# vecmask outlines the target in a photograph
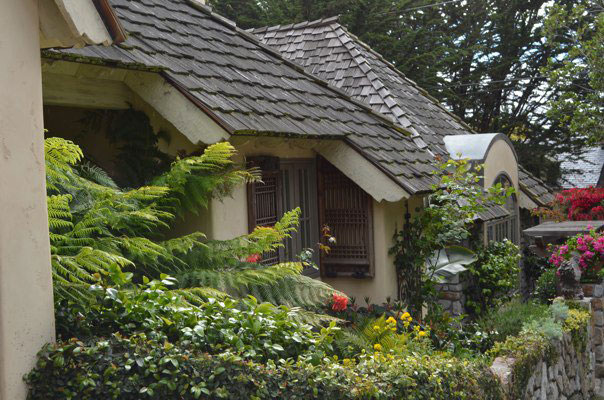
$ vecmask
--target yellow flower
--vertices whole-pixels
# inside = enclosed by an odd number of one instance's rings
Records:
[[[425,331],[421,331],[418,333],[420,337],[422,337],[426,336],[426,332]]]
[[[418,325],[417,324],[414,328],[415,331],[419,331],[420,330],[420,326]]]
[[[385,321],[388,323],[392,324],[392,323],[396,324],[396,320],[391,316]]]
[[[381,329],[380,328],[378,325],[374,325],[373,328],[373,329],[377,331]]]
[[[410,318],[410,314],[407,312],[406,312],[402,314],[400,318],[402,320],[407,320],[405,319]]]
[[[404,321],[403,324],[406,329],[408,327],[410,323],[408,321]]]
[[[382,348],[381,344],[378,343],[374,345],[374,350],[379,351],[383,350],[382,349]]]

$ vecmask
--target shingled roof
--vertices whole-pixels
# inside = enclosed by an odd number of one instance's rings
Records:
[[[337,17],[289,25],[260,28],[251,31],[263,41],[303,67],[309,72],[329,82],[355,98],[366,103],[376,111],[389,117],[413,134],[415,142],[421,147],[426,147],[435,154],[448,155],[444,145],[443,138],[448,135],[475,133],[468,125],[441,105],[438,100],[432,97],[414,82],[403,75],[399,70],[338,23]],[[523,169],[519,173],[520,187],[541,206],[551,195],[551,189]]]
[[[521,190],[525,193],[537,204],[543,206],[553,201],[555,197],[551,189],[542,181],[531,174],[523,167],[518,165],[519,179]]]
[[[560,155],[562,174],[560,181],[563,188],[586,188],[591,186],[596,187],[600,187],[602,180],[602,174],[604,170],[604,149],[601,145],[596,147],[590,147],[583,149],[582,158],[577,160],[570,158],[568,154]]]
[[[253,35],[239,29],[232,23],[193,0],[110,0],[129,37],[121,45],[108,47],[92,46],[80,49],[64,49],[45,52],[46,56],[83,62],[105,63],[113,66],[158,71],[172,84],[188,92],[200,106],[233,135],[276,135],[339,139],[347,142],[410,193],[428,192],[434,182],[432,154],[418,147],[406,132],[387,118],[309,73],[263,44]]]

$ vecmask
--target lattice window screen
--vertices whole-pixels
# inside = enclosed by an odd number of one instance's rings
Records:
[[[329,226],[338,243],[330,246],[332,250],[327,254],[322,255],[321,264],[321,272],[323,276],[351,276],[362,277],[373,276],[373,237],[371,197],[342,173],[324,159],[319,159],[319,207],[321,224]]]
[[[281,202],[281,180],[278,159],[270,157],[259,157],[249,159],[248,165],[260,168],[262,171],[262,182],[258,182],[248,185],[248,220],[250,233],[257,226],[273,226],[283,214]],[[272,265],[277,264],[280,260],[279,250],[263,253],[261,263],[265,265]]]

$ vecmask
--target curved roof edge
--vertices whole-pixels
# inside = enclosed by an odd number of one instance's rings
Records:
[[[500,133],[486,133],[482,134],[450,135],[444,137],[444,141],[446,149],[452,159],[459,159],[466,158],[475,161],[484,162],[490,150],[494,143],[500,140],[505,141],[512,150],[512,151],[517,162],[519,160],[514,147],[507,135]]]

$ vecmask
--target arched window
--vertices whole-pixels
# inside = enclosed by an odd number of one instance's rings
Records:
[[[507,217],[487,222],[487,239],[490,241],[501,241],[506,238],[516,244],[519,242],[518,233],[518,207],[516,194],[513,194],[507,198],[504,206],[509,213]],[[494,185],[499,184],[506,188],[512,187],[512,183],[506,174],[501,174],[494,180]]]

